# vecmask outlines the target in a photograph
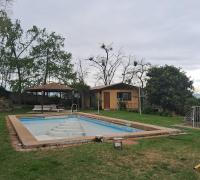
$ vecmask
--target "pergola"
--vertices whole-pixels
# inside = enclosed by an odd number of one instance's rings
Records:
[[[26,92],[37,92],[35,93],[41,92],[42,94],[42,104],[41,102],[42,107],[42,111],[43,111],[44,99],[46,92],[48,96],[49,91],[50,92],[56,92],[60,93],[60,99],[61,97],[61,93],[63,92],[67,93],[68,92],[73,92],[73,88],[70,87],[63,84],[57,83],[52,82],[54,83],[50,83],[43,85],[38,85],[40,86],[25,89]]]

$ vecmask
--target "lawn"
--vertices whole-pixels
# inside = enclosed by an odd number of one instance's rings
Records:
[[[7,131],[5,120],[6,113],[0,113],[0,179],[4,180],[43,179],[82,179],[136,179],[140,180],[147,179],[154,179],[165,180],[173,179],[190,180],[200,179],[200,174],[193,170],[194,165],[200,163],[200,130],[183,130],[189,134],[185,135],[147,139],[140,140],[137,145],[126,145],[122,151],[113,149],[112,144],[110,143],[96,144],[92,143],[70,148],[30,152],[17,152],[12,149]],[[181,117],[171,118],[173,117],[163,117],[152,115],[143,115],[141,116],[136,113],[126,112],[121,111],[117,112],[110,111],[101,112],[101,114],[113,117],[124,118],[124,119],[153,124],[161,125],[170,127],[171,125],[181,123],[182,119]],[[23,112],[17,111],[19,112],[13,112],[14,114]]]
[[[144,114],[141,115],[138,113],[123,111],[100,111],[100,114],[106,116],[117,118],[125,119],[127,120],[141,122],[151,124],[164,126],[168,126],[168,127],[175,124],[179,124],[183,122],[183,117],[167,117],[155,115],[150,115]],[[97,113],[97,111],[90,111],[88,110],[84,112],[93,113]]]

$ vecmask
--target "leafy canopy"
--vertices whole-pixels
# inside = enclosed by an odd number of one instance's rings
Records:
[[[183,113],[184,105],[186,101],[187,98],[192,97],[193,82],[186,76],[185,72],[181,71],[182,70],[173,66],[164,65],[166,66],[158,67],[154,67],[150,68],[147,74],[149,78],[147,81],[146,89],[147,97],[150,103],[161,107],[163,110],[174,111],[178,113]]]
[[[23,29],[19,20],[13,21],[9,18],[6,12],[0,10],[0,85],[5,88],[7,86],[14,91],[21,93],[24,88],[41,84],[46,84],[48,80],[57,81],[61,82],[65,84],[69,84],[73,82],[76,78],[76,74],[73,70],[73,64],[71,64],[71,53],[66,52],[64,44],[65,39],[61,36],[53,32],[49,33],[46,29],[40,29],[35,26],[27,30]]]
[[[47,79],[52,80],[52,79],[56,79],[66,84],[69,84],[70,79],[72,81],[75,79],[76,75],[73,71],[73,66],[71,63],[71,59],[72,55],[64,50],[64,43],[65,39],[61,36],[56,34],[55,32],[49,33],[48,33],[46,29],[42,29],[44,30],[41,30],[40,34],[37,39],[36,45],[33,48],[31,55],[35,60],[35,66],[36,64],[38,70],[37,73],[38,78],[37,76],[39,82],[45,84],[47,83]]]

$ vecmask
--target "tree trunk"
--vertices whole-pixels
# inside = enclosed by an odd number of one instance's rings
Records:
[[[21,105],[22,101],[22,97],[21,92],[22,94],[22,81],[21,72],[19,64],[17,66],[18,82],[18,90],[17,90],[19,97],[19,105]]]
[[[49,52],[47,48],[47,55],[46,62],[45,71],[44,80],[43,84],[45,85],[47,83],[47,79],[49,67],[49,57],[48,56]]]

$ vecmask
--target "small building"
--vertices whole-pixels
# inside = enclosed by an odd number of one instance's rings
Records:
[[[111,109],[112,110],[121,109],[123,108],[131,110],[138,110],[139,106],[139,89],[138,87],[123,83],[115,83],[117,84],[113,84],[105,86],[97,86],[90,89],[90,108],[95,108],[99,105],[101,109],[107,110]]]

